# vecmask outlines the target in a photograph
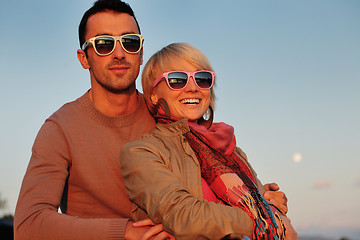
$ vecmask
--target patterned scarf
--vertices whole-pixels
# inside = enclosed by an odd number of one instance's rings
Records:
[[[275,209],[272,208],[260,193],[255,183],[256,181],[254,176],[249,168],[234,152],[236,145],[233,127],[224,123],[215,123],[208,129],[200,125],[189,122],[190,131],[184,135],[196,155],[200,164],[202,176],[220,200],[221,199],[226,204],[241,208],[251,216],[253,220],[253,239],[261,240],[264,239],[279,239],[276,229],[278,228],[274,216]],[[158,112],[155,118],[157,122],[165,124],[177,121],[176,119],[165,116]]]

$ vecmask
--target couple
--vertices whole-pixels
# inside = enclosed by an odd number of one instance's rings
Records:
[[[137,154],[129,144],[129,154],[124,150],[119,161],[119,152],[124,144],[140,138],[143,134],[151,131],[155,126],[154,119],[147,109],[143,96],[136,91],[135,83],[142,61],[142,38],[139,27],[131,7],[118,0],[99,0],[84,15],[79,26],[79,38],[82,49],[78,51],[78,58],[83,68],[90,70],[91,89],[75,101],[66,104],[46,120],[39,132],[33,145],[32,154],[22,185],[16,209],[14,223],[15,239],[139,239],[144,236],[157,236],[160,240],[168,237],[167,232],[161,232],[162,224],[153,226],[139,222],[135,225],[129,220],[129,216],[140,218],[141,211],[134,208],[124,187],[121,166],[126,173],[125,181],[131,189],[134,168],[124,163],[123,155]],[[181,177],[185,166],[175,165],[167,170],[169,175],[177,175],[184,185],[178,197],[183,197],[184,186],[189,189],[188,195],[195,200],[197,209],[183,208],[188,211],[189,222],[185,219],[179,220],[191,224],[192,214],[201,214],[205,207],[205,216],[212,214],[217,216],[210,219],[217,234],[224,232],[221,237],[232,233],[249,234],[253,232],[251,228],[255,226],[254,221],[246,207],[233,208],[227,206],[216,199],[209,188],[212,184],[203,177],[200,182],[199,167],[191,168],[195,173],[188,176],[191,182]],[[162,95],[161,88],[170,76],[155,76],[160,78],[156,88],[159,105],[157,119],[164,125],[173,119],[166,114],[166,104],[161,104],[166,97]],[[188,84],[181,92],[190,87],[194,88],[194,78],[199,80],[197,84],[206,91],[213,91],[208,84],[214,80],[213,73],[210,79],[208,73],[200,73],[185,79]],[[268,198],[278,207],[287,211],[286,198],[281,192],[267,191]],[[153,208],[137,196],[130,196],[143,209],[149,207],[149,215],[157,224],[159,219],[157,206]],[[164,228],[177,237],[177,228],[185,227],[190,225],[174,226],[181,223],[177,219],[163,215],[171,220],[163,220]],[[179,65],[179,69],[167,69],[171,66],[164,66],[163,71],[175,70],[179,71],[212,70],[207,68],[192,69]],[[236,147],[237,163],[247,165],[244,155]],[[186,73],[178,73],[183,76],[174,79],[179,83],[170,82],[173,88],[178,88]],[[193,150],[187,149],[187,159],[199,159]],[[248,186],[246,181],[243,188],[257,193],[255,185]],[[168,185],[168,179],[162,179],[156,174],[160,184]],[[273,209],[269,210],[264,202],[259,209],[266,209],[269,217]],[[251,169],[245,175],[256,181]],[[206,234],[210,224],[198,230]],[[155,94],[147,103],[156,102]],[[192,223],[195,226],[202,223],[202,219]],[[154,202],[153,196],[151,193],[146,198]],[[168,99],[167,104],[172,114],[171,103]],[[269,190],[277,190],[276,186],[270,185]],[[258,184],[261,194],[265,190]],[[272,227],[276,225],[264,218]],[[229,216],[216,214],[226,212]],[[64,214],[57,213],[59,207]],[[252,227],[244,229],[246,224]],[[184,127],[188,124],[182,120]],[[148,172],[144,177],[150,177]],[[178,115],[173,117],[182,118]]]

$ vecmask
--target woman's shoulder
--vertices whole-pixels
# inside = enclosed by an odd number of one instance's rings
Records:
[[[156,159],[156,162],[161,162],[164,164],[168,163],[171,156],[170,150],[172,146],[168,146],[168,142],[164,138],[160,138],[151,132],[143,135],[144,136],[140,139],[128,142],[122,148],[120,153],[121,165],[122,170],[130,169],[134,167],[140,166],[144,166],[148,164]]]
[[[123,147],[121,151],[123,155],[136,154],[141,154],[145,152],[150,152],[156,155],[166,158],[170,157],[171,152],[181,149],[179,145],[182,138],[184,138],[183,134],[189,131],[188,127],[187,122],[181,120],[174,123],[166,124],[157,124],[153,130],[148,133],[146,133],[139,139],[126,143]]]
[[[138,146],[147,146],[156,145],[162,142],[162,141],[155,133],[154,135],[152,130],[151,132],[143,134],[141,138],[139,139],[134,140],[126,143],[123,148],[126,146],[133,146],[131,147]]]
[[[139,139],[128,142],[123,146],[121,150],[122,154],[127,154],[137,152],[144,152],[142,151],[153,152],[159,154],[163,154],[167,152],[166,141],[167,143],[166,138],[162,137],[162,135],[157,135],[159,134],[154,133],[154,130],[150,131],[152,132],[146,133]]]
[[[132,141],[137,144],[156,143],[162,143],[165,145],[171,141],[170,139],[174,139],[174,138],[182,136],[186,133],[190,131],[188,124],[187,126],[187,121],[186,119],[184,120],[180,120],[176,122],[172,123],[164,124],[156,124],[156,127],[153,129],[148,133],[143,134],[141,138],[138,140]]]

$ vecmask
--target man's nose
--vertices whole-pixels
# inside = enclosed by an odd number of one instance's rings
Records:
[[[120,59],[124,58],[125,54],[125,52],[123,48],[122,47],[121,43],[118,41],[116,41],[114,52],[112,53],[115,59],[116,58]]]

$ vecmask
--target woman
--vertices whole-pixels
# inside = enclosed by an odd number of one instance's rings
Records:
[[[150,217],[153,222],[162,223],[164,230],[174,235],[176,239],[219,239],[227,237],[240,238],[242,233],[253,239],[277,239],[284,236],[284,226],[290,230],[290,239],[295,239],[296,235],[286,217],[275,210],[262,196],[265,190],[246,158],[245,154],[236,145],[233,128],[223,123],[212,123],[212,111],[215,97],[213,88],[215,75],[209,62],[199,50],[188,44],[182,43],[174,43],[164,48],[152,56],[144,68],[142,76],[144,95],[149,108],[157,121],[157,126],[151,133],[144,135],[142,139],[126,144],[121,152],[121,163],[124,182],[130,198],[134,203],[133,215],[134,221]],[[206,113],[211,116],[207,121],[202,117]]]

